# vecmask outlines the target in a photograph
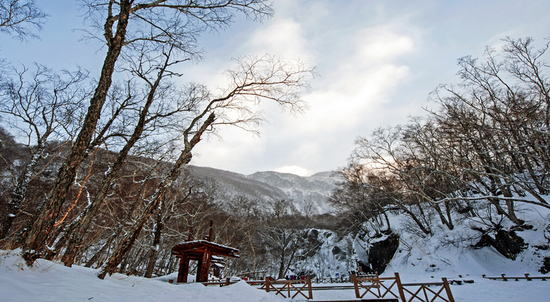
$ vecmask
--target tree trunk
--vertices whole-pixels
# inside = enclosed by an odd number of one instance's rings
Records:
[[[407,210],[406,206],[400,203],[398,203],[399,208],[401,208],[405,213],[409,215],[409,217],[413,219],[413,220],[424,234],[429,235],[433,234],[430,228],[429,225],[424,226],[423,224],[417,216],[417,215],[412,212],[408,209]]]
[[[163,207],[161,203],[160,209],[158,210],[154,233],[154,239],[152,245],[150,249],[150,254],[148,263],[146,271],[144,277],[151,278],[153,273],[157,257],[158,251],[160,244],[161,236],[163,227],[162,214],[162,209]]]
[[[36,218],[32,227],[28,234],[24,244],[25,257],[28,264],[32,265],[34,261],[42,252],[46,247],[46,242],[49,232],[51,231],[64,203],[67,193],[76,176],[76,172],[85,156],[96,127],[103,105],[112,82],[112,75],[114,71],[115,64],[121,52],[122,47],[124,43],[132,1],[128,0],[123,0],[119,2],[120,10],[117,20],[116,34],[112,37],[112,26],[115,21],[114,17],[110,16],[106,19],[105,27],[108,49],[96,90],[90,102],[87,114],[84,120],[81,130],[72,147],[69,155],[57,173],[54,185],[51,190],[40,213]]]
[[[131,149],[140,138],[146,125],[146,120],[149,109],[155,99],[155,94],[160,83],[169,64],[169,59],[170,55],[168,54],[163,66],[159,71],[156,79],[154,83],[151,87],[148,94],[147,100],[140,112],[139,120],[131,136],[125,145],[119,153],[116,160],[110,168],[108,173],[103,179],[99,189],[90,205],[86,207],[80,221],[75,228],[66,250],[62,258],[62,262],[69,267],[74,263],[76,253],[78,252],[78,248],[81,244],[86,232],[95,216],[103,203],[113,184]]]
[[[282,248],[281,253],[279,269],[278,275],[278,279],[280,279],[284,278],[285,259],[285,250],[286,249]]]
[[[21,176],[17,179],[17,183],[14,189],[12,190],[8,204],[8,208],[2,222],[0,222],[1,229],[0,230],[0,240],[4,239],[7,236],[15,218],[18,214],[22,203],[24,202],[28,188],[33,177],[33,173],[39,161],[45,157],[45,148],[42,141],[50,135],[46,133],[39,141],[36,149],[29,164],[25,168]]]
[[[215,116],[212,112],[203,123],[200,128],[189,142],[185,141],[185,147],[176,161],[170,172],[160,184],[153,196],[151,201],[136,222],[130,231],[128,236],[121,241],[98,277],[103,280],[107,273],[112,274],[120,263],[123,257],[130,249],[139,236],[145,224],[159,204],[167,188],[169,188],[177,178],[181,172],[181,169],[191,161],[192,157],[192,150],[194,147],[200,140],[201,135],[212,125],[215,119]],[[188,130],[187,134],[192,131],[193,123]]]
[[[7,209],[5,215],[0,223],[1,228],[0,231],[0,240],[6,238],[16,216],[19,212],[20,207],[24,200],[29,183],[32,176],[33,167],[31,167],[32,163],[28,166],[27,166],[22,174],[18,180],[16,185],[11,194],[10,202],[8,202]]]
[[[109,246],[110,246],[117,235],[116,231],[114,234],[110,236],[105,244],[101,247],[99,251],[95,253],[93,257],[85,264],[85,267],[92,267],[92,265],[96,263],[105,252]]]

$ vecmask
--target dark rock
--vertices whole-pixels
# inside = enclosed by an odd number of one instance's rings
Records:
[[[487,234],[483,234],[480,240],[474,246],[474,248],[480,248],[490,246],[494,247],[497,251],[505,257],[510,259],[515,260],[518,254],[522,252],[527,246],[525,242],[521,237],[517,235],[515,231],[511,230],[509,231],[501,229],[496,232],[496,233],[494,238]]]
[[[513,231],[499,230],[496,235],[495,238],[494,246],[497,251],[506,257],[510,259],[515,260],[518,254],[522,252],[527,246],[524,240]]]
[[[385,269],[390,262],[398,248],[399,244],[399,235],[392,233],[384,240],[378,241],[372,244],[371,248],[368,252],[368,263],[366,264],[359,262],[359,263],[364,273],[376,273],[380,274],[384,272]]]
[[[539,270],[542,274],[546,274],[550,272],[550,257],[545,257],[543,263],[543,264]]]
[[[347,258],[347,253],[337,246],[334,246],[332,250],[332,252],[335,258],[336,259],[340,261],[341,261]]]
[[[309,251],[303,256],[308,257],[313,257],[319,250],[322,244],[322,243],[319,239],[319,231],[315,229],[311,229],[310,231],[303,235],[306,240],[305,245],[305,249]]]

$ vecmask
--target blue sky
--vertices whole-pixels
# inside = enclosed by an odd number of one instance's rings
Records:
[[[185,67],[184,81],[190,80],[207,84],[213,87],[223,82],[222,71],[233,66],[232,58],[248,55],[262,55],[266,53],[300,59],[316,69],[319,76],[311,81],[311,89],[302,95],[311,108],[302,115],[295,116],[284,113],[270,103],[261,107],[268,121],[259,128],[262,136],[258,137],[239,129],[223,128],[218,131],[223,140],[213,136],[197,145],[192,164],[217,168],[248,174],[258,171],[272,170],[307,175],[323,171],[334,170],[344,166],[358,136],[367,136],[376,128],[407,122],[408,117],[424,114],[423,107],[434,106],[427,101],[428,94],[441,83],[458,83],[456,59],[468,55],[481,57],[486,46],[498,47],[506,36],[517,38],[532,36],[541,46],[545,37],[550,37],[550,1],[535,0],[515,1],[504,0],[476,1],[440,0],[398,1],[391,0],[380,1],[355,0],[341,1],[319,0],[274,1],[275,16],[260,23],[239,17],[230,29],[217,33],[205,34],[200,41],[206,52],[203,60]],[[78,65],[87,68],[96,77],[105,53],[95,41],[81,41],[82,32],[73,30],[85,27],[76,1],[48,0],[39,2],[50,16],[41,34],[41,39],[22,42],[0,35],[0,57],[27,65],[37,62],[59,69],[73,69]]]

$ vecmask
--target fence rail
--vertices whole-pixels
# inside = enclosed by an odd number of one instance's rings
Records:
[[[506,274],[501,274],[501,276],[490,276],[482,275],[483,278],[487,279],[496,280],[500,280],[504,281],[513,280],[517,281],[521,280],[525,280],[529,281],[536,280],[547,281],[548,277],[549,279],[550,277],[546,276],[531,276],[527,273],[525,273],[524,276],[514,276],[510,277],[505,275]]]
[[[276,295],[278,294],[286,298],[295,298],[298,294],[302,295],[305,299],[312,299],[313,297],[311,282],[311,277],[307,276],[306,280],[269,280],[269,278],[266,278],[264,285],[266,292],[270,292],[270,290],[276,291]],[[276,287],[277,284],[284,286],[281,287]],[[295,292],[291,297],[291,291],[295,291]],[[307,289],[307,296],[305,292],[305,291]],[[296,283],[299,286],[295,286]]]
[[[448,282],[446,278],[442,278],[442,282],[410,283],[402,283],[398,273],[395,273],[394,277],[380,277],[378,276],[358,277],[352,274],[351,279],[353,285],[348,285],[312,286],[312,280],[310,276],[300,280],[270,280],[270,277],[263,280],[250,280],[245,282],[251,285],[259,286],[258,288],[267,292],[272,292],[285,298],[294,298],[299,295],[307,299],[313,299],[313,290],[335,290],[354,289],[356,298],[362,299],[366,296],[373,296],[377,299],[406,302],[433,302],[437,301],[450,302],[455,302]],[[216,282],[203,282],[205,286],[211,285],[226,286],[237,282],[228,278],[224,281]],[[484,277],[485,278],[504,278],[504,276],[500,277]],[[533,279],[537,277],[529,277]]]
[[[394,277],[383,277],[359,278],[352,276],[355,292],[357,298],[362,298],[369,294],[379,299],[387,298],[393,298],[405,302],[419,301],[424,302],[442,301],[447,302],[454,302],[453,296],[446,278],[442,278],[442,282],[418,283],[402,283],[398,273],[395,273]],[[435,289],[429,288],[434,286]]]

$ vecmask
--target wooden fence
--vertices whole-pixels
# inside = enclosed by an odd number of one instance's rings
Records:
[[[270,278],[265,278],[265,280],[255,280],[245,281],[250,285],[257,286],[262,285],[258,288],[267,292],[273,292],[286,298],[295,298],[298,294],[308,299],[313,299],[311,276],[307,276],[304,280],[270,280]],[[227,277],[225,281],[213,282],[203,282],[202,284],[206,286],[214,285],[219,286],[225,286],[233,284],[238,281],[232,281]]]
[[[265,288],[266,292],[270,292],[271,290],[276,291],[276,295],[278,294],[286,298],[291,298],[293,299],[299,294],[308,299],[313,299],[313,295],[311,281],[311,277],[307,276],[306,280],[271,280],[267,277],[264,284],[261,288]],[[291,291],[295,292],[291,297]],[[281,286],[274,286],[276,285],[283,285]],[[307,295],[305,294],[307,289]]]
[[[433,302],[437,301],[450,302],[455,302],[448,282],[446,278],[442,278],[442,282],[418,283],[402,283],[398,273],[395,273],[394,277],[382,277],[376,276],[358,277],[354,275],[351,276],[353,286],[346,285],[320,286],[313,287],[311,277],[309,276],[302,280],[270,280],[270,277],[263,280],[251,280],[246,282],[251,285],[260,286],[259,289],[272,292],[285,298],[294,298],[299,295],[307,299],[313,299],[313,290],[334,290],[353,289],[357,298],[361,299],[365,297],[373,296],[377,299],[394,300],[405,302]],[[236,283],[228,278],[224,281],[216,282],[203,282],[205,286],[210,285],[225,286]]]
[[[450,302],[454,302],[453,296],[446,278],[442,278],[442,282],[420,283],[402,283],[398,273],[395,273],[394,277],[375,277],[359,278],[354,275],[352,276],[355,292],[357,298],[364,298],[367,294],[373,296],[378,299],[391,298],[406,302],[418,301],[425,302],[441,301]]]
[[[501,274],[501,276],[490,276],[482,275],[482,277],[486,279],[497,280],[505,281],[512,280],[518,281],[521,280],[525,280],[529,281],[536,280],[547,281],[548,277],[549,279],[550,277],[546,276],[531,276],[527,273],[525,273],[524,276],[515,276],[510,277],[505,275],[506,274]]]

